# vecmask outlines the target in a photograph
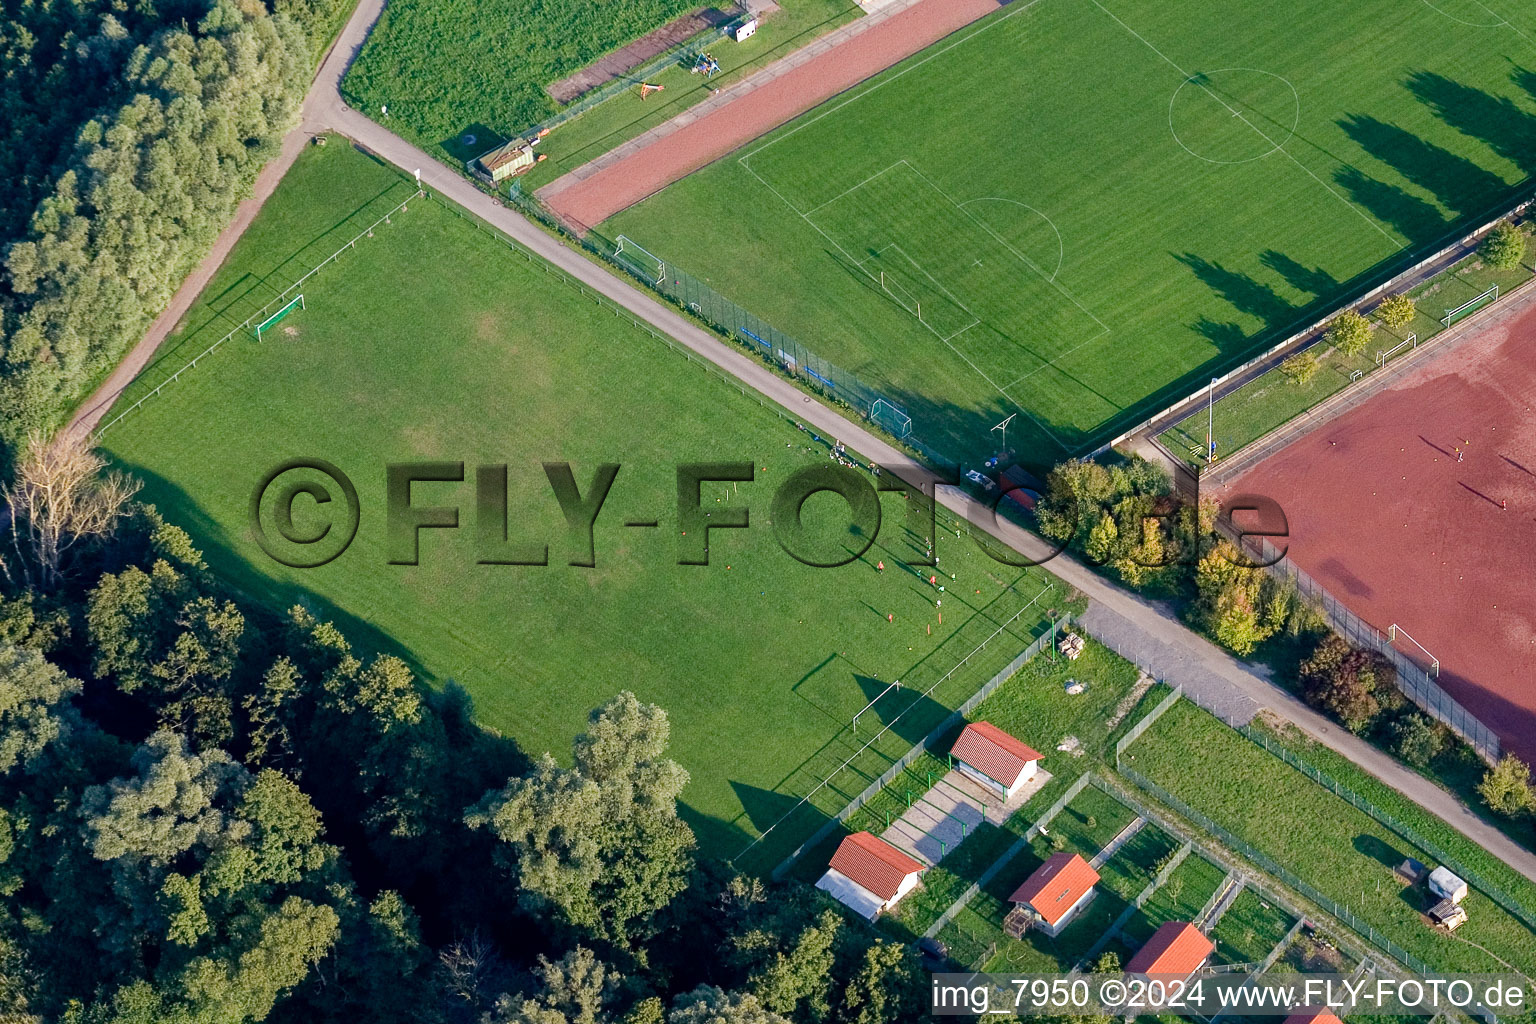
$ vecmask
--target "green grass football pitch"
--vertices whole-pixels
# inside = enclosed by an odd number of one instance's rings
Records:
[[[564,759],[589,710],[626,687],[671,712],[674,753],[691,772],[685,811],[710,853],[731,857],[888,724],[884,737],[815,796],[814,809],[834,812],[1029,644],[1068,597],[1043,571],[1002,567],[948,527],[935,538],[945,593],[900,563],[922,553],[927,529],[907,518],[915,504],[887,494],[882,525],[865,557],[841,569],[810,569],[782,551],[767,518],[773,489],[796,468],[827,464],[826,450],[793,424],[434,200],[409,200],[414,187],[336,138],[301,157],[156,363],[118,404],[126,407],[402,200],[411,201],[304,286],[307,304],[258,342],[240,333],[103,435],[105,448],[146,482],[145,497],[191,531],[218,573],[275,610],[305,602],[364,647],[400,654],[433,684],[454,679],[473,696],[479,719],[536,755],[547,750]],[[249,524],[248,502],[264,472],[296,456],[326,459],[348,474],[360,494],[361,531],[346,553],[319,569],[287,569],[260,552]],[[466,461],[466,483],[416,483],[415,504],[459,506],[460,529],[422,531],[419,566],[386,564],[385,464],[420,460]],[[676,465],[724,459],[754,462],[756,482],[704,487],[706,510],[750,507],[752,527],[711,533],[710,566],[678,566]],[[549,543],[548,568],[476,564],[474,466],[509,463],[509,538]],[[571,568],[563,518],[539,463],[569,460],[584,491],[598,462],[622,465],[596,526],[596,568]],[[823,493],[806,503],[807,542],[833,554],[854,546],[837,498]],[[742,867],[769,867],[823,818],[801,812]],[[300,497],[294,516],[298,531],[316,529],[321,509]],[[658,529],[627,528],[623,523],[658,519]],[[852,715],[878,697],[854,731]]]
[[[918,436],[960,458],[980,454],[999,439],[990,429],[1009,413],[1021,413],[1007,436],[1043,463],[1091,448],[1332,308],[1349,295],[1496,211],[1536,167],[1536,12],[1508,0],[1370,0],[1262,5],[1223,0],[1199,4],[1130,0],[1017,0],[997,13],[605,222],[604,234],[625,236],[695,275],[905,406]]]

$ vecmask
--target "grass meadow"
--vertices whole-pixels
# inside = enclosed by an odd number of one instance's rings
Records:
[[[1324,894],[1346,906],[1405,949],[1437,970],[1494,973],[1512,969],[1530,975],[1536,968],[1536,934],[1476,889],[1466,899],[1470,921],[1452,934],[1433,929],[1423,917],[1425,893],[1404,886],[1393,870],[1407,856],[1432,865],[1435,859],[1202,710],[1183,701],[1172,708],[1126,751],[1127,764],[1310,882]],[[1255,906],[1253,914],[1239,914],[1225,940],[1238,956],[1246,956],[1283,923],[1278,919],[1264,926]]]
[[[1092,448],[1176,396],[1181,396],[1505,204],[1536,166],[1536,11],[1511,3],[1305,0],[1282,8],[1224,0],[1197,5],[1137,0],[1038,0],[1013,4],[605,222],[605,234],[623,234],[708,283],[907,407],[917,436],[960,459],[982,453],[996,440],[989,428],[1018,411],[1009,439],[1042,464]]]
[[[558,109],[544,88],[700,5],[688,0],[627,0],[622,4],[591,0],[396,0],[386,6],[341,85],[347,100],[374,118],[382,118],[381,106],[389,106],[387,126],[431,151],[487,124],[502,134],[525,130]]]
[[[529,750],[564,757],[588,710],[624,688],[669,710],[673,753],[692,772],[683,808],[709,853],[732,857],[864,745],[881,737],[743,867],[771,865],[1030,643],[1070,598],[1045,572],[1004,568],[942,522],[935,549],[945,574],[943,595],[902,560],[921,558],[929,525],[908,517],[917,504],[886,494],[883,523],[864,557],[841,568],[814,569],[788,556],[769,521],[772,491],[796,469],[827,463],[826,445],[441,204],[413,199],[305,285],[306,305],[258,342],[240,333],[104,434],[103,447],[145,482],[144,496],[190,530],[216,570],[253,599],[278,609],[302,602],[335,621],[362,647],[399,653],[433,684],[454,680],[473,696],[479,720]],[[118,403],[124,408],[414,191],[391,170],[337,139],[304,153],[156,362]],[[267,470],[298,456],[325,459],[349,475],[360,495],[361,527],[350,549],[320,568],[290,569],[263,554],[248,520],[252,493]],[[385,465],[417,460],[465,461],[466,481],[415,483],[414,504],[458,506],[460,528],[421,530],[418,565],[388,564]],[[683,543],[676,517],[679,462],[751,461],[755,482],[703,485],[702,502],[710,516],[747,506],[752,526],[709,534],[709,566],[678,565]],[[478,564],[475,466],[508,464],[508,540],[548,545],[548,567]],[[540,462],[568,460],[584,494],[599,462],[622,466],[595,527],[595,568],[572,567],[585,545],[570,538]],[[826,556],[844,556],[870,538],[851,534],[840,498],[821,493],[804,504],[805,543]],[[293,514],[299,531],[317,529],[323,509],[301,496]],[[625,527],[630,520],[657,520],[657,529]],[[850,719],[873,700],[854,733]]]
[[[675,0],[630,0],[622,5],[594,0],[558,0],[549,4],[524,0],[398,0],[387,7],[343,81],[343,92],[357,108],[437,156],[457,163],[476,156],[516,133],[525,131],[559,110],[545,88],[700,4]],[[709,47],[722,69],[709,79],[674,65],[646,79],[664,89],[641,100],[638,84],[563,125],[544,140],[539,150],[550,158],[521,179],[530,191],[704,100],[716,89],[802,46],[861,13],[856,0],[783,0],[781,10],[763,21],[757,33],[740,44],[722,38]]]

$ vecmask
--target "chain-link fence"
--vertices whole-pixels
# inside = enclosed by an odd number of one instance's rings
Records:
[[[1137,786],[1270,875],[1292,888],[1417,974],[1428,975],[1434,973],[1427,964],[1357,914],[1349,907],[1338,903],[1268,855],[1227,830],[1165,789],[1131,768],[1121,765],[1118,772]]]
[[[848,817],[890,784],[917,759],[927,753],[987,697],[1050,643],[1058,632],[1070,624],[1072,617],[1068,612],[1031,643],[1018,655],[924,737],[900,757],[775,867],[772,874],[775,879],[783,878],[802,853],[817,846],[842,825]],[[773,831],[803,807],[810,807],[815,791],[802,798],[798,805],[766,829],[732,860],[740,860]],[[881,730],[881,736],[895,725],[895,718]],[[869,749],[872,739],[859,752]]]
[[[1237,727],[1239,732],[1317,783],[1368,815],[1410,843],[1431,856],[1536,932],[1536,914],[1521,903],[1411,828],[1403,824],[1368,800],[1358,795],[1265,734],[1249,725]]]
[[[1224,485],[1306,434],[1354,409],[1433,358],[1450,353],[1463,344],[1480,336],[1486,328],[1520,309],[1513,302],[1495,307],[1499,312],[1475,319],[1466,320],[1420,343],[1343,387],[1318,404],[1301,412],[1256,440],[1217,462],[1197,467],[1202,487]],[[1526,285],[1508,292],[1507,299],[1525,291]],[[1202,411],[1185,419],[1205,416]],[[1187,421],[1181,420],[1167,429]]]
[[[1281,554],[1267,539],[1246,537],[1240,541],[1248,554],[1281,578],[1292,581],[1303,598],[1317,605],[1334,629],[1357,647],[1378,651],[1390,661],[1396,671],[1398,686],[1403,694],[1426,713],[1449,728],[1490,762],[1498,760],[1503,750],[1497,735],[1435,682],[1430,669],[1403,653],[1378,629],[1358,616],[1321,584]]]
[[[740,15],[726,22],[709,27],[667,50],[643,65],[633,69],[617,78],[584,94],[578,99],[526,131],[518,133],[526,137],[540,134],[570,121],[612,98],[646,82],[660,72],[678,63],[689,53],[709,45],[731,32],[750,15]]]
[[[711,286],[624,236],[611,241],[592,229],[579,234],[553,216],[535,199],[514,182],[507,195],[520,212],[562,235],[680,307],[758,357],[765,364],[803,384],[831,403],[853,410],[866,421],[936,465],[950,465],[954,462],[915,433],[911,418],[900,404],[853,373],[823,358],[792,337],[718,292]]]
[[[1182,698],[1184,688],[1180,684],[1123,736],[1116,743],[1115,749],[1117,761],[1125,749],[1138,738],[1168,710]]]

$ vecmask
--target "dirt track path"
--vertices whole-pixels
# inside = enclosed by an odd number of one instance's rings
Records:
[[[459,205],[500,230],[530,253],[552,264],[593,294],[633,314],[787,410],[808,426],[844,441],[867,458],[900,474],[912,464],[888,443],[801,392],[795,385],[620,277],[606,271],[472,185],[461,175],[346,105],[339,94],[339,81],[383,8],[385,0],[362,0],[320,71],[305,104],[300,140],[323,127],[343,134],[409,174],[419,170],[423,184],[441,200]],[[1255,669],[1189,630],[1170,611],[1114,586],[1076,560],[1061,555],[1051,560],[1048,569],[1089,598],[1097,629],[1124,633],[1116,643],[1122,653],[1144,664],[1169,667],[1164,676],[1175,681],[1197,673],[1205,682],[1192,697],[1230,718],[1233,706],[1265,706],[1434,814],[1535,882],[1536,854],[1519,846],[1446,791],[1306,707]],[[1051,557],[1044,540],[1008,522],[994,519],[988,509],[957,489],[945,489],[938,497],[948,511],[982,527],[1019,553],[1038,560]],[[129,356],[142,367],[161,339],[151,334]],[[232,247],[240,232],[233,225],[218,239],[224,253]],[[190,304],[200,287],[189,280],[175,299]],[[210,272],[218,263],[212,254],[204,266]],[[99,405],[99,394],[86,407]]]
[[[61,434],[71,436],[94,431],[119,396],[152,360],[157,350],[190,309],[297,158],[316,134],[325,130],[334,109],[344,106],[339,95],[340,82],[383,8],[385,0],[363,0],[322,61],[302,107],[300,123],[284,137],[278,156],[262,169],[254,183],[251,196],[240,203],[233,221],[221,232],[207,256],[183,282],[169,304],[152,323],[145,336],[134,346],[107,378],[77,410]]]
[[[546,206],[572,226],[583,231],[816,106],[853,87],[999,8],[1000,0],[919,0],[908,5],[866,16],[773,63],[637,139],[560,177],[537,193]]]

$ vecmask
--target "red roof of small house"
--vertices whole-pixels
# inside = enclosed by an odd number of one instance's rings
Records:
[[[1169,922],[1160,927],[1132,958],[1125,968],[1126,973],[1186,977],[1194,972],[1214,951],[1214,944],[1191,923]]]
[[[1064,851],[1052,855],[1021,884],[1011,897],[1011,902],[1027,904],[1035,910],[1048,925],[1055,925],[1100,879],[1099,873],[1078,854]]]
[[[1325,1007],[1303,1007],[1285,1019],[1284,1024],[1343,1024],[1339,1017]]]
[[[1042,755],[1009,734],[987,722],[976,722],[966,726],[952,748],[953,756],[1000,783],[1011,786],[1027,764],[1041,759]]]
[[[866,830],[848,836],[841,843],[832,858],[829,866],[884,900],[890,900],[898,894],[902,881],[908,875],[922,870],[925,866]]]

